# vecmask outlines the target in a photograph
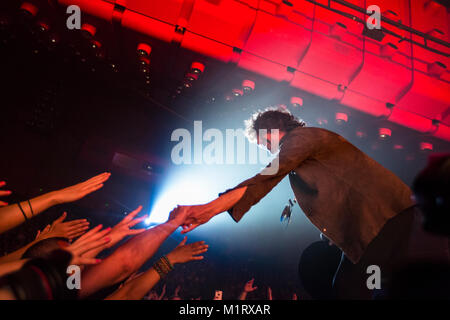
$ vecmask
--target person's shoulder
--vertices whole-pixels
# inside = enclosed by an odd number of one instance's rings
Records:
[[[306,127],[308,126],[301,127],[299,126],[289,132],[289,136],[314,136],[318,137],[322,136],[339,136],[339,135],[329,130],[323,128],[315,127]]]

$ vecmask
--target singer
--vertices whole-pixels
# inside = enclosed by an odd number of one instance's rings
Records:
[[[336,298],[351,299],[371,299],[374,292],[367,288],[367,266],[376,265],[380,267],[383,283],[389,280],[389,275],[395,266],[401,264],[407,257],[408,242],[414,215],[414,204],[411,198],[411,191],[398,177],[369,157],[338,134],[321,128],[306,127],[304,122],[296,118],[286,110],[270,108],[256,113],[246,122],[248,138],[278,154],[274,160],[259,174],[220,194],[216,200],[203,205],[179,206],[170,214],[175,216],[187,209],[189,216],[183,227],[183,233],[189,232],[218,214],[227,211],[236,222],[240,221],[244,214],[267,194],[287,175],[296,198],[301,208],[310,221],[335,244],[343,251],[342,258],[334,280],[334,287]],[[263,129],[266,135],[255,135]],[[278,130],[278,134],[274,135],[272,130]]]

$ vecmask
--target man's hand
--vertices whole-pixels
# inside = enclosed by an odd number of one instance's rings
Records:
[[[183,228],[182,233],[190,232],[199,226],[207,222],[216,215],[228,210],[232,208],[243,196],[247,188],[246,186],[229,191],[223,194],[216,199],[206,204],[189,206],[178,206],[175,210],[171,212],[171,218],[175,219],[180,216],[181,225]]]
[[[11,193],[11,191],[5,190],[0,190],[0,197],[9,196]],[[3,206],[7,206],[8,204],[7,202],[1,201],[0,202],[0,207]],[[1,181],[0,184],[0,188],[5,186],[6,184],[6,182],[5,181]]]
[[[257,290],[257,286],[253,287],[254,279],[254,278],[252,279],[245,284],[244,288],[244,292],[247,293],[252,292],[256,290]]]
[[[101,231],[102,225],[98,225],[86,233],[78,239],[72,244],[65,248],[67,250],[72,253],[73,257],[71,263],[71,264],[78,265],[96,264],[101,262],[101,260],[93,258],[90,254],[91,251],[96,251],[100,249],[105,249],[110,241],[110,238],[106,235],[111,231],[111,227]]]
[[[60,204],[64,203],[71,202],[78,200],[93,192],[94,192],[103,187],[103,183],[108,180],[111,175],[110,173],[105,172],[90,179],[81,183],[59,190],[55,191],[52,193],[55,204]]]
[[[192,206],[177,206],[170,214],[170,218],[168,219],[173,219],[178,221],[183,228],[182,232],[183,234],[189,232],[193,230],[199,226],[209,221],[216,214],[212,214],[212,211],[208,210],[206,205],[194,205]]]
[[[147,218],[147,215],[134,219],[138,213],[142,210],[142,206],[140,206],[130,213],[115,226],[112,229],[109,235],[110,240],[109,247],[113,246],[119,242],[124,238],[129,235],[134,235],[139,234],[145,231],[145,228],[137,229],[129,229],[138,224]]]
[[[182,241],[173,251],[166,255],[167,259],[171,262],[172,265],[180,263],[184,263],[195,260],[202,260],[204,257],[200,255],[208,250],[209,245],[205,245],[204,241],[197,242],[186,245],[187,237],[185,237]]]

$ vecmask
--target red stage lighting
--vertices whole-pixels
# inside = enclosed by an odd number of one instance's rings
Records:
[[[151,49],[150,45],[149,45],[145,43],[139,43],[137,49],[137,54],[141,57],[149,57],[150,53],[151,53]]]
[[[36,16],[38,12],[38,8],[35,5],[28,2],[24,2],[21,6],[20,9],[21,11],[26,13],[34,17]]]
[[[422,142],[421,141],[420,146],[421,151],[432,151],[433,149],[433,145],[430,143],[426,142]]]
[[[379,137],[380,139],[385,140],[389,138],[390,136],[391,138],[392,131],[390,129],[386,128],[379,128]]]
[[[253,81],[249,80],[245,80],[242,82],[242,86],[244,94],[248,94],[253,91],[254,91],[255,87],[255,83]]]
[[[292,106],[296,108],[299,107],[303,106],[303,99],[299,97],[291,97],[290,102]]]
[[[340,125],[345,123],[348,122],[348,115],[345,113],[336,113],[335,118],[335,122]]]
[[[204,72],[205,67],[202,63],[198,62],[193,62],[190,69],[191,73],[198,74],[200,74]]]
[[[92,26],[94,25],[87,24],[83,24],[81,27],[82,35],[89,39],[90,39],[94,37],[97,31],[96,27]]]

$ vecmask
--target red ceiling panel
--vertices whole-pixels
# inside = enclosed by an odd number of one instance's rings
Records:
[[[259,11],[256,16],[255,23],[247,40],[243,49],[248,52],[258,55],[285,65],[295,67],[308,46],[310,38],[311,31],[304,28],[303,26],[297,25],[283,18],[279,17]]]
[[[413,85],[409,91],[405,94],[397,104],[401,108],[411,111],[432,119],[437,117],[450,106],[450,83],[441,80],[427,75],[421,72],[415,71],[414,74],[414,80]]]
[[[186,49],[194,51],[214,58],[223,62],[228,62],[233,61],[233,57],[238,54],[233,51],[233,47],[224,44],[220,42],[215,41],[209,38],[202,37],[197,34],[186,31],[183,37],[181,42],[181,46]]]
[[[293,86],[330,99],[339,99],[341,103],[377,116],[386,114],[386,101],[396,104],[390,120],[423,132],[428,131],[432,119],[442,119],[444,124],[450,122],[447,111],[450,106],[450,73],[446,69],[450,64],[449,58],[416,45],[412,46],[408,39],[423,43],[423,38],[384,22],[382,26],[398,35],[386,34],[381,43],[362,36],[363,24],[304,0],[291,0],[292,6],[277,0],[168,0],[164,1],[116,0],[115,2],[126,8],[121,17],[123,27],[166,41],[179,41],[182,47],[226,62],[233,61],[240,67],[280,81],[288,81]],[[432,35],[445,41],[449,42],[449,16],[444,7],[430,0],[378,0],[377,4],[385,17],[425,33],[434,30]],[[111,22],[114,9],[113,1],[91,0],[58,0],[63,5],[78,4],[87,13]],[[355,16],[364,20],[364,14],[331,1],[319,0],[322,4]],[[428,41],[428,46],[448,54],[450,50],[447,45]],[[449,128],[442,125],[434,135],[450,140]],[[441,73],[437,75],[428,66],[436,61],[440,63]],[[362,8],[369,2],[361,0],[348,1]],[[175,32],[175,24],[184,27],[186,32]],[[296,69],[288,70],[287,65]],[[349,86],[346,91],[342,86]]]
[[[109,2],[104,1],[92,0],[58,0],[58,3],[66,7],[73,5],[78,5],[82,11],[89,14],[97,17],[107,21],[111,21],[113,14],[114,8],[114,4]]]
[[[240,48],[244,45],[256,17],[256,10],[250,7],[245,2],[231,1],[213,1],[197,0],[194,4],[193,10],[188,22],[188,30],[194,33],[197,33],[228,45]]]
[[[383,101],[374,99],[372,96],[369,96],[357,91],[347,90],[341,99],[341,103],[348,106],[358,110],[372,115],[377,117],[387,115],[388,111],[384,102]]]
[[[178,23],[178,19],[180,15],[183,3],[190,1],[178,0],[150,1],[133,0],[123,0],[119,1],[115,1],[130,10],[138,12],[149,17],[156,18],[163,21],[174,25]]]
[[[290,82],[293,77],[293,73],[289,72],[285,66],[262,58],[249,53],[243,52],[240,56],[238,67],[251,71],[270,78],[274,79],[278,81],[286,81]]]
[[[123,27],[127,28],[146,35],[168,42],[172,41],[175,33],[175,30],[173,25],[142,15],[134,11],[125,10],[122,16],[121,22]]]

